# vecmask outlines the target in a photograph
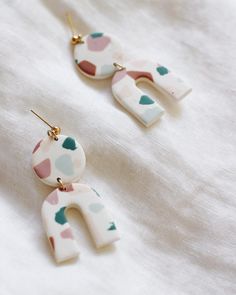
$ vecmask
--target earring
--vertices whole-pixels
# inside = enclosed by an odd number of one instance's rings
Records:
[[[72,38],[71,43],[74,47],[74,59],[80,72],[86,76],[93,79],[104,79],[113,76],[112,83],[112,92],[117,101],[128,111],[136,117],[144,126],[148,127],[158,120],[164,113],[164,109],[153,99],[147,95],[137,87],[137,83],[141,81],[148,82],[155,88],[161,92],[164,96],[169,97],[176,101],[180,100],[190,93],[192,89],[184,83],[182,79],[160,64],[147,60],[138,60],[129,62],[124,67],[122,64],[122,49],[115,37],[105,33],[97,32],[84,36],[77,34],[72,21],[71,16],[67,14],[68,22],[72,32]]]
[[[48,185],[56,188],[44,201],[42,207],[42,217],[44,226],[56,261],[61,262],[76,257],[79,253],[77,244],[73,236],[72,229],[66,218],[65,213],[67,209],[72,207],[80,210],[87,225],[97,248],[105,246],[119,240],[119,235],[114,222],[110,214],[105,208],[100,195],[92,188],[84,184],[76,183],[80,178],[85,167],[86,161],[85,155],[83,149],[76,139],[70,136],[61,135],[61,128],[53,126],[32,110],[30,111],[50,127],[46,137],[37,144],[33,150],[32,163],[33,169],[41,181]]]

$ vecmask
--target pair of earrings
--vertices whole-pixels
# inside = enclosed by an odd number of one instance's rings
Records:
[[[78,68],[85,76],[94,79],[104,79],[113,76],[112,81],[112,92],[114,96],[121,105],[138,119],[144,126],[148,127],[158,120],[163,115],[164,110],[155,100],[144,93],[137,87],[137,83],[141,81],[148,82],[165,96],[173,99],[177,102],[190,93],[192,89],[184,83],[182,79],[163,66],[155,62],[148,60],[137,60],[128,62],[124,67],[122,64],[122,50],[118,40],[114,37],[108,34],[97,32],[84,36],[77,34],[72,21],[71,16],[67,14],[68,21],[73,35],[71,42],[74,47],[74,58]]]
[[[72,137],[59,134],[62,129],[51,125],[36,113],[32,111],[36,116],[49,126],[48,136],[39,142],[33,150],[33,169],[41,181],[50,186],[57,187],[44,201],[42,207],[42,217],[47,236],[57,262],[61,262],[77,256],[79,252],[77,244],[74,239],[72,230],[66,218],[65,213],[68,208],[73,207],[80,209],[97,247],[102,247],[119,240],[119,235],[114,221],[106,209],[99,194],[92,188],[87,185],[76,183],[81,177],[86,161],[84,152],[80,144]],[[131,61],[122,67],[122,50],[116,38],[110,35],[98,32],[84,36],[76,34],[70,15],[67,16],[73,35],[71,42],[74,46],[74,58],[79,70],[88,77],[95,79],[104,79],[112,76],[112,91],[115,98],[142,123],[147,127],[151,125],[161,117],[164,111],[158,103],[140,90],[136,84],[140,81],[148,82],[165,95],[178,101],[187,95],[192,90],[180,78],[171,72],[165,67],[151,61],[145,60]]]
[[[78,246],[73,236],[72,229],[66,218],[65,213],[67,209],[72,207],[80,210],[91,234],[97,248],[103,247],[119,240],[119,235],[113,219],[106,209],[100,196],[95,190],[87,185],[77,183],[80,178],[85,168],[86,160],[83,149],[75,138],[60,134],[62,129],[53,126],[32,110],[30,111],[50,127],[47,134],[47,137],[38,142],[33,151],[32,160],[33,169],[41,181],[50,186],[57,187],[44,201],[42,207],[42,217],[47,236],[54,254],[56,262],[62,262],[75,257],[79,255]]]

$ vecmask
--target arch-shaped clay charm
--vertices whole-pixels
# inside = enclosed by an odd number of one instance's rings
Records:
[[[86,185],[74,183],[66,185],[66,190],[62,191],[56,188],[45,200],[42,207],[42,217],[45,228],[51,247],[53,250],[56,261],[61,262],[72,258],[78,256],[79,253],[77,244],[73,236],[72,230],[66,218],[65,213],[66,209],[72,207],[80,210],[92,236],[96,246],[98,248],[105,246],[119,239],[119,235],[116,228],[114,221],[108,212],[105,208],[101,198],[96,191]]]
[[[137,82],[144,80],[152,84],[157,89],[165,95],[170,97],[177,101],[181,99],[191,92],[191,88],[184,83],[181,79],[166,68],[154,62],[145,60],[143,61],[137,60],[139,61],[133,61],[127,64],[125,69],[116,72],[112,80],[112,91],[115,98],[131,113],[147,127],[151,125],[163,115],[164,111],[162,107],[153,99],[144,93],[136,86]]]

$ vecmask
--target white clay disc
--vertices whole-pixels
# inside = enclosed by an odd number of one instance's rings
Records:
[[[63,135],[58,135],[58,140],[57,141],[53,139],[48,136],[39,142],[35,147],[33,151],[32,161],[33,169],[42,182],[54,187],[58,186],[57,178],[61,178],[63,183],[70,183],[75,182],[79,180],[85,168],[86,160],[84,152],[81,146],[74,138]]]
[[[84,36],[83,39],[84,43],[76,45],[74,49],[74,58],[79,70],[85,75],[92,78],[97,79],[102,79],[107,78],[113,75],[116,69],[113,64],[114,62],[122,64],[122,49],[117,39],[113,36],[104,33],[96,32],[89,35]]]

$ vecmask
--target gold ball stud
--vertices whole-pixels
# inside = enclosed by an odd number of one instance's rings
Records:
[[[84,43],[84,41],[82,39],[82,35],[74,35],[71,40],[72,45],[81,44],[79,43]]]
[[[52,130],[55,135],[59,135],[61,132],[61,128],[57,126],[53,126],[52,129]]]

